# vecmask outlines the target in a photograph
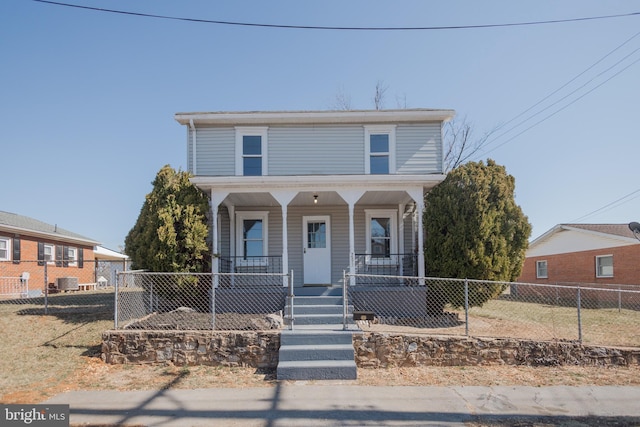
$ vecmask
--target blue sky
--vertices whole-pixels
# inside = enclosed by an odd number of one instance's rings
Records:
[[[534,239],[559,222],[624,223],[640,220],[640,146],[637,128],[640,105],[640,58],[640,15],[568,23],[480,29],[387,32],[299,30],[229,26],[129,16],[44,4],[29,0],[8,0],[0,3],[0,165],[4,179],[0,189],[0,210],[26,215],[96,239],[109,248],[117,250],[135,221],[157,171],[165,164],[186,169],[186,130],[172,118],[177,111],[320,110],[333,108],[338,93],[349,95],[353,109],[372,109],[376,82],[386,85],[385,108],[451,108],[471,123],[477,136],[509,121],[592,66],[588,71],[547,100],[495,133],[489,152],[476,156],[474,160],[493,158],[516,178],[516,199],[533,225]],[[457,26],[556,20],[640,12],[640,3],[625,1],[474,1],[269,1],[67,0],[73,4],[151,14],[201,19],[294,25],[368,27]],[[543,108],[547,109],[518,126]]]

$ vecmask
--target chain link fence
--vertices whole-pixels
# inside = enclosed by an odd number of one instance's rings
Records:
[[[116,293],[115,329],[193,330],[257,330],[280,329],[283,325],[283,314],[290,281],[290,275],[278,273],[205,273],[201,274],[185,273],[155,273],[134,271],[120,273]]]
[[[0,261],[0,313],[12,313],[18,305],[23,312],[32,314],[87,313],[114,313],[114,295],[119,273],[128,267],[123,261],[99,260],[85,260],[81,263],[70,263],[21,260],[19,262],[9,261]]]
[[[568,283],[550,285],[451,279],[345,274],[347,286],[347,304],[352,306],[354,311],[369,313],[373,320],[357,322],[363,330],[390,332],[425,333],[439,335],[463,335],[479,337],[512,338],[539,340],[569,340],[595,345],[640,346],[640,332],[637,326],[640,322],[640,286],[620,285],[596,285]]]

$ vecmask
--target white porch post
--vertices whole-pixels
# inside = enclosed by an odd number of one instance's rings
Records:
[[[282,214],[282,273],[289,274],[288,243],[288,205],[297,194],[296,191],[283,191],[275,191],[271,192],[272,195],[281,206]],[[285,288],[288,284],[288,280],[286,276],[283,276],[283,285]]]
[[[218,207],[227,196],[229,192],[215,192],[211,189],[210,196],[210,204],[212,223],[212,273],[214,273],[214,285],[216,288],[218,283],[219,263],[219,257],[218,226],[219,228],[218,219]]]
[[[418,223],[417,231],[418,243],[418,270],[419,284],[424,286],[425,282],[424,278],[425,274],[424,245],[423,210],[424,212],[424,195],[422,187],[414,188],[407,190],[407,192],[416,204],[417,223]]]
[[[399,273],[400,277],[404,275],[403,266],[404,265],[403,258],[405,245],[404,238],[404,216],[405,204],[399,204],[398,207],[398,251]]]
[[[354,214],[354,208],[356,203],[364,194],[366,190],[355,189],[351,190],[341,190],[337,192],[344,201],[348,203],[349,225],[349,261],[350,283],[351,287],[355,285],[355,279],[354,274],[356,273],[355,258],[355,237]]]

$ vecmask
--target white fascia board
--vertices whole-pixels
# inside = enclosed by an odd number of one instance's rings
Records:
[[[44,238],[50,240],[59,242],[70,243],[86,246],[93,246],[100,245],[100,242],[94,240],[77,238],[70,236],[66,236],[54,233],[41,232],[23,228],[5,225],[1,225],[0,230],[13,234]]]
[[[304,190],[328,190],[338,188],[365,188],[372,191],[403,190],[413,187],[421,187],[429,190],[444,180],[447,175],[439,174],[432,175],[328,175],[306,176],[272,176],[250,177],[239,176],[225,177],[194,177],[189,179],[193,184],[204,190],[239,192],[245,192],[268,191],[281,188]]]
[[[450,120],[455,116],[455,111],[448,109],[405,109],[403,110],[376,110],[354,111],[284,111],[262,112],[208,112],[176,113],[173,118],[181,124],[188,125],[191,121],[197,125],[259,125],[282,124],[359,124],[425,122],[442,122]]]

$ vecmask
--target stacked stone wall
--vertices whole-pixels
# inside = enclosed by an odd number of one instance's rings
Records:
[[[640,348],[618,348],[582,345],[578,342],[562,341],[543,342],[501,338],[485,338],[415,335],[366,332],[353,334],[356,364],[361,368],[373,368],[431,366],[525,365],[532,366],[552,366],[573,365],[577,366],[640,365]],[[106,363],[115,364],[131,363],[136,364],[171,363],[178,365],[240,366],[260,368],[277,368],[280,343],[280,331],[125,331],[117,330],[103,332],[102,358]]]

